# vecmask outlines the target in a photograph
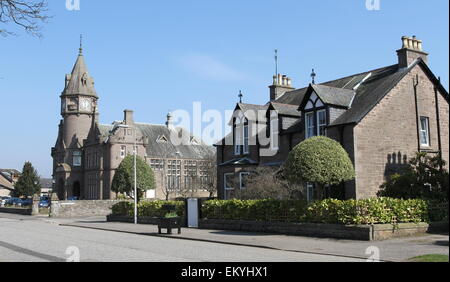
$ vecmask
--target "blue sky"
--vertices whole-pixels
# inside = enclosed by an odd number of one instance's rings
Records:
[[[84,35],[84,54],[90,73],[95,79],[97,92],[100,97],[100,119],[103,124],[123,119],[123,110],[127,108],[135,110],[135,121],[164,124],[167,112],[179,109],[191,110],[193,101],[201,101],[203,110],[212,109],[222,111],[233,109],[240,89],[244,92],[244,102],[264,104],[269,98],[268,86],[274,71],[273,51],[279,49],[279,71],[292,77],[294,87],[305,87],[310,81],[311,68],[316,69],[318,83],[397,63],[396,52],[401,46],[401,35],[416,36],[424,41],[424,50],[430,53],[430,65],[435,74],[442,77],[443,84],[448,89],[449,20],[447,0],[382,0],[379,12],[366,10],[366,0],[322,0],[318,1],[288,0],[229,0],[225,1],[197,0],[175,0],[161,1],[133,0],[127,1],[81,0],[81,11],[67,11],[64,0],[51,0],[49,6],[52,19],[43,28],[44,39],[37,39],[20,32],[20,36],[0,38],[0,116],[3,124],[0,133],[0,167],[21,169],[25,161],[32,161],[42,176],[51,177],[52,162],[49,151],[56,141],[60,104],[59,97],[64,85],[64,75],[71,71],[77,55],[80,33]]]

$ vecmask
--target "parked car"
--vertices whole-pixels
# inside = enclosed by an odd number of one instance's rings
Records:
[[[3,207],[5,206],[7,201],[10,197],[4,196],[2,197],[0,197],[0,206]]]
[[[21,206],[24,207],[28,207],[32,205],[32,199],[26,198],[28,199],[23,199],[21,203]]]
[[[50,205],[50,201],[49,197],[41,197],[40,200],[39,204],[39,208],[48,208]]]
[[[22,206],[22,202],[23,202],[20,198],[12,197],[13,198],[9,198],[6,202],[5,205],[18,206]]]

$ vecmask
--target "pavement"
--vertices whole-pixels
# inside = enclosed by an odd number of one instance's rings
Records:
[[[157,225],[136,225],[129,223],[106,222],[105,217],[93,217],[95,218],[75,219],[71,220],[67,219],[47,219],[47,221],[63,226],[93,229],[134,234],[145,236],[153,236],[174,239],[206,242],[241,246],[262,248],[282,251],[309,254],[316,254],[341,257],[345,258],[366,259],[371,255],[373,250],[378,254],[381,261],[401,262],[417,256],[428,254],[449,254],[449,238],[448,234],[439,235],[437,234],[426,234],[418,236],[403,238],[399,238],[382,241],[361,241],[319,238],[273,234],[228,231],[220,230],[211,230],[187,228],[183,228],[180,235],[175,232],[171,235],[165,234],[158,234]]]
[[[367,259],[348,258],[340,256],[336,256],[284,251],[273,249],[189,240],[175,240],[169,237],[149,236],[137,234],[68,226],[70,220],[56,220],[38,217],[31,217],[9,216],[0,214],[0,262],[59,262],[70,261],[93,262],[228,262],[233,263],[242,262],[363,262]],[[95,223],[96,219],[80,219],[76,221],[87,221]]]

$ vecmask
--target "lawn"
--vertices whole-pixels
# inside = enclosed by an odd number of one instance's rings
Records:
[[[447,255],[433,254],[429,254],[431,255],[425,255],[412,258],[408,261],[415,262],[449,262],[449,256]]]

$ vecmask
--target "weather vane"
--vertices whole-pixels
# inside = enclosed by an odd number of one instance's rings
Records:
[[[241,89],[239,92],[238,98],[239,96],[239,100],[240,102],[238,103],[242,103],[242,101],[243,95]]]

